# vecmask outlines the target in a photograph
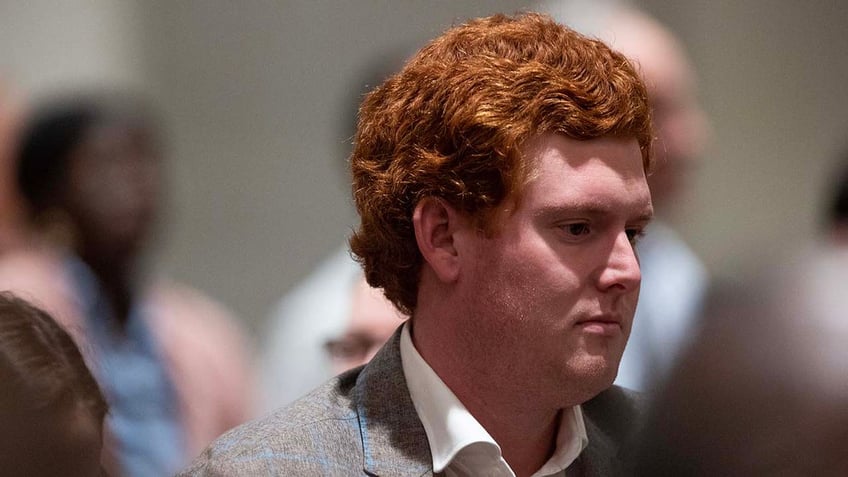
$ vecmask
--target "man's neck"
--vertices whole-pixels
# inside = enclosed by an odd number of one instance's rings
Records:
[[[558,410],[552,414],[548,413],[533,413],[521,412],[501,414],[498,409],[487,407],[481,407],[458,395],[460,400],[470,412],[490,434],[501,448],[503,457],[517,476],[529,476],[541,468],[553,454],[556,448],[558,432],[562,411]],[[526,401],[528,396],[523,396]]]
[[[455,335],[442,327],[431,326],[432,320],[421,319],[417,312],[413,322],[412,334],[413,342],[420,355],[451,390],[467,409],[501,447],[503,457],[518,476],[531,475],[545,464],[555,450],[562,409],[531,391],[516,386],[502,370],[485,368],[489,363],[481,363],[463,353],[468,349],[447,340],[445,336]]]

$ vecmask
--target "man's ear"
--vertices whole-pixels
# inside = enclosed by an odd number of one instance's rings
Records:
[[[413,222],[417,244],[425,260],[441,281],[446,282],[454,282],[459,274],[459,254],[455,241],[457,231],[461,229],[465,223],[464,217],[450,205],[443,200],[435,197],[425,197],[418,202],[413,213]]]

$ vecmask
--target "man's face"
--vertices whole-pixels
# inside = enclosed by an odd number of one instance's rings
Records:
[[[468,242],[469,266],[461,272],[459,280],[475,314],[473,346],[488,357],[487,368],[525,382],[528,391],[560,390],[563,382],[576,383],[588,398],[612,384],[628,337],[638,297],[641,274],[633,245],[653,215],[651,199],[642,165],[641,154],[636,140],[608,138],[580,141],[548,133],[530,142],[524,150],[526,159],[535,162],[535,171],[518,202],[508,201],[497,217],[499,227],[491,238],[477,232]]]
[[[140,251],[152,228],[159,205],[160,187],[161,159],[151,137],[145,129],[122,124],[95,125],[83,139],[71,158],[68,179],[66,205],[89,245],[105,255],[131,256]]]

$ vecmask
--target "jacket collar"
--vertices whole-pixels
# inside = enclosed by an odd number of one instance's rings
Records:
[[[617,465],[618,446],[600,429],[590,417],[583,415],[588,438],[588,446],[584,448],[578,459],[566,471],[566,475],[580,475],[584,477],[603,477],[622,474]]]
[[[358,377],[354,397],[361,433],[365,472],[370,475],[415,476],[432,475],[432,459],[425,431],[418,417],[410,397],[403,371],[400,354],[400,326],[383,348],[362,371]]]
[[[400,356],[400,326],[383,348],[359,374],[353,396],[360,427],[364,458],[363,467],[366,474],[374,476],[433,476],[431,454],[426,433],[419,419],[409,394]],[[594,420],[593,412],[583,413],[589,445],[582,451],[580,456],[567,470],[568,475],[581,475],[587,477],[600,477],[619,474],[622,470],[617,462],[620,447]],[[590,401],[601,400],[604,393]]]

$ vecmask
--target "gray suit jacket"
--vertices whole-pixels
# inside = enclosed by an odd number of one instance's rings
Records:
[[[400,332],[396,333],[367,366],[355,369],[336,377],[286,408],[232,430],[215,441],[181,476],[270,476],[275,475],[330,476],[433,476],[432,460],[426,435],[409,395],[401,364],[399,341]],[[582,405],[589,443],[578,459],[567,471],[568,476],[608,476],[625,474],[620,452],[621,447],[635,424],[640,406],[629,391],[614,386]]]

